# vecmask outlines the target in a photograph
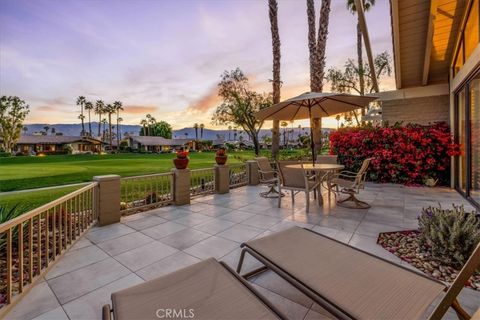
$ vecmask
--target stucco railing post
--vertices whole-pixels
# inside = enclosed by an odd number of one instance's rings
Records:
[[[98,216],[98,222],[99,226],[103,226],[119,222],[121,217],[120,209],[121,197],[120,175],[105,175],[103,176],[94,176],[92,180],[98,183],[98,185],[95,199],[96,203],[96,208]]]
[[[190,169],[172,169],[173,175],[173,196],[174,204],[178,206],[190,204]]]
[[[247,163],[247,169],[248,185],[257,185],[259,184],[258,167],[257,162],[254,160],[249,160],[245,163]]]
[[[216,193],[223,194],[228,193],[230,188],[230,184],[229,169],[228,165],[215,165],[215,189]]]

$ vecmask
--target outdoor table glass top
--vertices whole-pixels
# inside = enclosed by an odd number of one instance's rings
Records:
[[[302,169],[310,171],[323,171],[336,170],[340,170],[344,169],[345,165],[333,164],[313,164],[309,163],[307,164],[303,164],[303,168],[301,164],[295,164],[285,166],[288,168],[298,169]]]

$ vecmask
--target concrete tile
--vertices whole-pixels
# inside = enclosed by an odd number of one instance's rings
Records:
[[[137,248],[120,254],[114,257],[118,261],[123,265],[133,271],[138,270],[154,262],[162,259],[178,251],[178,250],[174,248],[157,241],[154,241],[147,244]]]
[[[144,229],[158,225],[167,221],[167,220],[158,216],[154,215],[149,215],[142,218],[133,220],[125,221],[123,223],[128,226],[136,230],[140,230]]]
[[[6,316],[5,319],[31,319],[53,310],[59,307],[60,305],[51,289],[47,283],[48,282],[43,282],[34,286],[27,295],[22,298]]]
[[[360,223],[355,231],[355,233],[362,235],[373,237],[378,237],[378,234],[383,232],[387,232],[403,230],[403,228],[402,227],[392,226],[365,221]]]
[[[199,213],[192,213],[190,214],[174,220],[174,222],[177,223],[190,227],[191,227],[195,226],[210,220],[212,219],[212,217],[206,216]]]
[[[155,240],[139,232],[134,232],[120,237],[102,242],[98,244],[98,248],[99,247],[110,255],[114,256],[119,254],[136,248],[146,244]]]
[[[197,258],[183,252],[177,252],[159,261],[153,263],[146,267],[136,271],[136,274],[145,280],[148,281],[188,266],[201,261],[201,260]]]
[[[238,223],[239,223],[245,220],[254,216],[255,216],[255,214],[237,210],[233,210],[235,211],[230,212],[219,217],[219,219],[223,219]]]
[[[142,233],[150,237],[158,240],[159,239],[167,236],[187,228],[186,226],[170,221],[153,227],[141,230]]]
[[[96,246],[88,246],[71,252],[67,252],[63,258],[58,261],[48,273],[45,277],[48,280],[57,277],[61,275],[94,263],[108,258],[108,255]]]
[[[354,234],[350,240],[349,245],[350,245],[377,256],[399,264],[401,264],[401,260],[399,258],[392,254],[376,243],[377,239],[378,238],[366,236],[358,234]]]
[[[222,257],[237,248],[240,244],[223,238],[212,236],[184,250],[187,253],[201,259],[205,259],[211,257],[218,258]]]
[[[238,224],[232,227],[221,232],[217,236],[231,240],[236,242],[241,243],[245,242],[253,238],[264,231],[263,229],[257,228],[250,226]]]
[[[242,222],[243,225],[247,225],[263,229],[267,229],[278,223],[283,220],[280,218],[275,218],[267,216],[257,215],[255,216],[250,218]]]
[[[210,234],[197,230],[191,228],[187,228],[160,239],[159,241],[170,246],[175,248],[179,250],[183,250],[211,236]]]
[[[128,269],[112,258],[107,258],[107,259],[71,272],[47,281],[53,291],[62,305],[81,296],[129,274],[130,272]]]
[[[70,251],[76,250],[89,246],[90,246],[94,244],[85,237],[81,237],[69,250]]]
[[[192,213],[188,210],[178,209],[178,207],[170,207],[171,209],[167,211],[161,211],[155,214],[158,216],[165,219],[170,220],[174,220],[190,214]]]
[[[301,222],[289,220],[284,220],[279,223],[269,228],[269,230],[271,230],[274,232],[276,232],[288,229],[295,226],[303,228],[311,229],[314,225],[312,224]]]
[[[58,307],[41,315],[37,317],[33,318],[33,320],[69,320],[69,319],[64,310],[62,307]]]
[[[194,226],[195,229],[205,232],[209,234],[214,235],[218,233],[235,225],[236,223],[227,220],[215,218],[213,219],[208,221],[204,223]]]
[[[63,307],[71,320],[79,319],[101,319],[103,305],[108,304],[112,305],[111,298],[111,294],[118,291],[134,286],[143,282],[143,279],[132,273],[126,276],[104,286],[63,305]]]
[[[349,243],[354,233],[346,231],[319,226],[313,226],[312,230],[318,233],[322,234],[326,236],[345,243]]]
[[[125,225],[120,223],[114,224],[102,227],[94,227],[86,234],[86,238],[93,242],[93,243],[97,243],[119,237],[128,233],[135,232],[135,230]]]
[[[207,207],[199,211],[198,212],[204,215],[206,215],[212,217],[219,217],[223,215],[233,211],[233,209],[224,207],[210,205],[212,206],[208,207]]]

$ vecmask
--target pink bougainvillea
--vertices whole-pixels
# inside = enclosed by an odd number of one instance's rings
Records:
[[[345,165],[346,169],[352,171],[358,171],[364,158],[373,157],[369,171],[368,179],[372,181],[408,184],[423,184],[425,179],[429,178],[438,179],[439,183],[445,184],[449,179],[450,157],[460,153],[460,146],[453,142],[448,124],[442,122],[427,126],[423,126],[410,124],[405,126],[393,126],[375,127],[369,126],[349,128],[342,128],[330,134],[330,154],[337,154],[341,163]]]

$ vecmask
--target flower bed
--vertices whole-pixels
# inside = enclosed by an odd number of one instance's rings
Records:
[[[358,171],[364,158],[373,157],[368,179],[372,181],[408,184],[424,184],[426,179],[438,179],[438,183],[444,184],[448,182],[449,178],[450,156],[460,154],[460,145],[453,143],[447,123],[437,123],[430,126],[423,126],[410,124],[405,126],[391,126],[375,127],[371,126],[348,128],[342,128],[330,134],[330,154],[337,154],[341,163],[350,171]]]
[[[443,264],[426,253],[421,248],[419,244],[419,231],[415,230],[409,231],[387,232],[379,235],[377,243],[387,250],[416,268],[430,276],[442,281],[450,283],[453,281],[458,274],[460,270]],[[480,273],[478,272],[472,276],[466,285],[471,288],[480,291]]]

